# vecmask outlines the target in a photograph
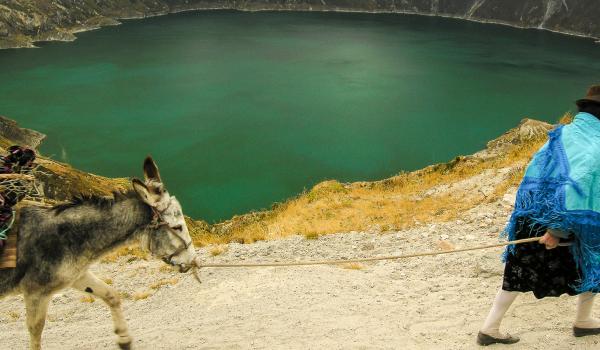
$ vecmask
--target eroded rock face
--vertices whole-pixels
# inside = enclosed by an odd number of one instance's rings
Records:
[[[36,149],[41,143],[46,136],[43,134],[36,131],[19,127],[16,122],[12,120],[2,116],[0,116],[0,138],[5,139],[5,142],[12,142],[12,143]]]
[[[34,41],[51,39],[62,40],[73,40],[72,32],[114,24],[117,18],[137,18],[185,10],[204,9],[274,10],[343,11],[397,12],[441,15],[474,20],[504,23],[521,27],[540,28],[587,36],[600,37],[600,6],[596,0],[97,0],[93,1],[73,0],[5,0],[0,3],[0,47],[29,47]]]
[[[536,140],[546,139],[548,132],[556,126],[545,122],[526,118],[521,121],[517,127],[511,129],[499,137],[488,142],[486,149],[479,152],[476,155],[482,158],[487,158],[500,155],[507,152],[508,149],[513,146],[523,144],[527,144],[529,141]]]

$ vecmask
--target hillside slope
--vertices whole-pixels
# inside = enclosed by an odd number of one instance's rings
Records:
[[[188,225],[197,245],[218,244],[234,242],[247,243],[268,239],[275,239],[297,234],[312,236],[341,232],[355,231],[384,232],[411,228],[426,222],[445,222],[457,219],[462,213],[476,206],[501,199],[509,189],[517,184],[531,155],[544,142],[551,125],[526,118],[518,126],[496,139],[489,142],[486,149],[469,156],[460,156],[447,163],[434,165],[412,172],[373,182],[340,183],[334,180],[326,181],[316,185],[310,190],[284,202],[274,204],[271,210],[240,215],[219,223],[210,225],[198,218],[188,220]],[[40,178],[47,203],[54,203],[66,200],[81,193],[90,193],[104,195],[129,188],[129,179],[111,179],[83,172],[41,155],[37,160],[45,174]],[[0,152],[12,144],[38,145],[45,136],[34,131],[19,128],[13,121],[0,116]]]
[[[501,282],[502,268],[500,248],[466,253],[355,265],[253,269],[202,269],[203,285],[198,285],[190,275],[177,274],[161,262],[142,255],[117,255],[91,267],[97,274],[121,291],[125,311],[137,349],[465,349],[478,349],[473,340]],[[489,143],[486,149],[475,154],[380,181],[343,184],[329,180],[267,212],[247,214],[213,226],[204,225],[196,233],[196,241],[208,246],[197,249],[202,261],[226,263],[339,259],[406,254],[427,251],[443,251],[496,243],[512,207],[516,185],[530,156],[544,141],[550,124],[525,119],[520,125]],[[598,347],[599,337],[576,339],[571,336],[574,299],[566,296],[538,301],[527,293],[509,310],[504,326],[523,340],[513,349],[593,349]],[[44,337],[45,349],[102,349],[114,347],[112,327],[108,310],[101,302],[70,290],[56,295],[51,304]],[[0,302],[0,341],[14,349],[26,349],[28,336],[24,321],[25,315],[21,297],[9,297]],[[90,180],[104,184],[90,190],[107,192],[123,182],[84,173],[42,157],[49,169],[62,169],[53,173],[54,181],[63,185],[65,195],[91,185]],[[4,121],[0,133],[0,147],[12,142],[7,135],[29,144],[41,138],[40,134],[19,128]]]
[[[502,23],[520,27],[545,29],[585,36],[600,37],[600,7],[596,0],[457,0],[450,1],[436,0],[235,0],[5,0],[0,3],[0,48],[17,47],[31,47],[35,41],[63,40],[75,40],[75,32],[97,28],[101,26],[118,24],[118,19],[129,18],[139,18],[187,10],[204,9],[268,10],[333,11],[385,12],[410,13],[452,17],[478,21]]]
[[[476,206],[501,199],[507,191],[517,185],[531,156],[546,139],[546,132],[553,126],[536,120],[525,119],[516,127],[488,144],[486,149],[469,156],[459,156],[447,163],[434,165],[413,172],[405,173],[380,181],[370,182],[340,183],[334,180],[322,182],[305,193],[273,206],[272,210],[247,214],[207,227],[206,231],[196,236],[196,241],[200,244],[238,242],[250,243],[258,240],[279,238],[295,234],[314,236],[332,233],[354,231],[383,232],[407,229],[428,222],[444,222],[455,220],[468,210]]]
[[[288,350],[321,349],[343,350],[388,349],[480,349],[475,344],[475,336],[501,283],[501,248],[464,253],[358,265],[249,269],[202,269],[202,284],[198,285],[192,276],[173,272],[158,260],[146,260],[125,256],[114,262],[104,262],[91,267],[94,272],[121,292],[125,314],[134,340],[134,349],[284,349]],[[203,261],[227,263],[334,259],[380,256],[478,246],[498,242],[498,234],[511,210],[511,196],[480,205],[463,213],[459,219],[441,224],[423,224],[415,228],[389,232],[385,234],[362,232],[332,234],[314,239],[297,236],[251,244],[230,243],[216,258],[210,247],[197,250]],[[521,342],[510,349],[597,349],[600,337],[573,338],[571,332],[575,299],[567,296],[537,300],[529,293],[517,299],[504,321],[506,330],[521,337]],[[104,303],[69,289],[55,296],[51,304],[43,338],[45,350],[79,349],[115,349],[110,313]],[[11,349],[26,350],[28,337],[21,297],[10,297],[0,301],[0,342],[11,345]],[[472,191],[487,189],[474,181]]]

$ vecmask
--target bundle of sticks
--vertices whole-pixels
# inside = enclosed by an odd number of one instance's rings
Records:
[[[15,212],[14,208],[18,202],[30,194],[35,186],[35,177],[33,173],[36,155],[34,150],[14,145],[8,148],[8,154],[4,156],[0,156],[0,249],[2,249],[8,240],[8,234],[15,221]]]

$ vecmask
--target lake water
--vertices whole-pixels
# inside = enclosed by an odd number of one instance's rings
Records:
[[[169,190],[181,200],[187,215],[214,221],[268,206],[297,194],[326,178],[347,181],[379,179],[480,150],[487,141],[516,125],[524,116],[553,122],[563,113],[575,107],[571,103],[600,78],[600,46],[589,40],[534,30],[525,30],[440,18],[401,15],[314,13],[254,13],[209,11],[178,14],[141,20],[126,21],[123,25],[79,34],[79,40],[71,43],[44,43],[40,49],[0,50],[0,113],[49,136],[41,151],[86,171],[113,177],[141,176],[141,163],[147,153],[155,156]]]

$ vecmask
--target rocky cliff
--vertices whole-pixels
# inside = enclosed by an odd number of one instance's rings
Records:
[[[107,25],[117,25],[118,19],[131,18],[138,18],[188,10],[211,9],[324,11],[353,11],[411,13],[452,17],[470,20],[499,23],[528,28],[538,28],[585,36],[600,37],[600,4],[595,0],[0,0],[0,48],[17,47],[31,47],[35,41],[60,40],[74,40],[74,33]]]

